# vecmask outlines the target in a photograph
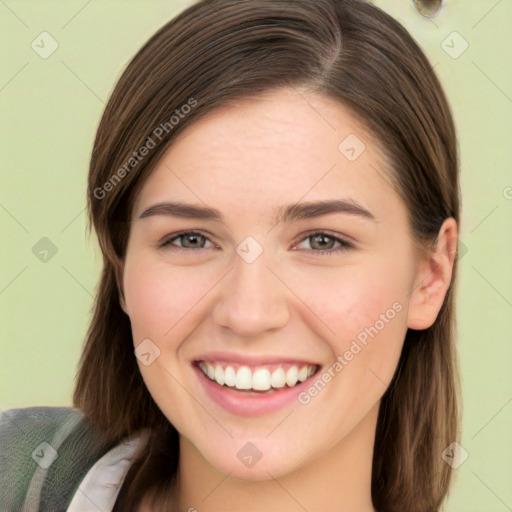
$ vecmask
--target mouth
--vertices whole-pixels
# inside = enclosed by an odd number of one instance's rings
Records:
[[[286,388],[293,388],[301,384],[314,375],[318,369],[318,365],[300,363],[296,364],[284,363],[258,365],[254,366],[216,361],[196,361],[196,365],[207,378],[220,386],[248,394],[270,394]]]
[[[232,415],[239,417],[252,417],[270,414],[297,402],[298,396],[310,386],[313,378],[321,370],[321,365],[310,362],[288,360],[284,362],[274,358],[272,363],[263,360],[257,361],[236,361],[231,357],[224,358],[221,356],[214,359],[193,360],[192,366],[207,396],[212,402]]]

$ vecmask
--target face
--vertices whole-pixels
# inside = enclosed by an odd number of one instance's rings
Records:
[[[418,266],[417,253],[410,236],[406,206],[387,180],[381,152],[356,119],[339,103],[318,95],[282,90],[216,112],[190,126],[180,135],[143,186],[135,203],[123,274],[124,308],[130,318],[140,372],[157,405],[180,433],[183,446],[201,456],[202,462],[234,477],[257,480],[284,475],[342,449],[369,418],[375,420],[379,402],[396,369],[407,328],[408,303]]]

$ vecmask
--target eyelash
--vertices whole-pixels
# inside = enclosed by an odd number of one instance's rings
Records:
[[[328,256],[340,253],[354,248],[353,244],[324,231],[317,231],[307,235],[299,241],[302,242],[309,238],[313,238],[320,235],[323,235],[340,244],[340,247],[335,249],[323,250],[317,250],[311,249],[312,252],[321,256]],[[211,242],[208,237],[199,232],[193,231],[184,232],[173,234],[171,238],[169,238],[158,244],[158,249],[163,249],[170,250],[179,254],[183,254],[192,251],[199,251],[206,248],[182,248],[172,245],[172,242],[186,236],[199,236]]]

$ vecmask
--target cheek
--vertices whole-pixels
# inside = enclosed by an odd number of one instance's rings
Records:
[[[409,276],[405,274],[403,269],[399,272],[391,265],[387,268],[382,259],[376,264],[354,265],[335,268],[319,268],[294,276],[290,276],[289,282],[294,284],[294,290],[299,297],[304,298],[304,302],[330,332],[329,338],[335,340],[336,349],[345,349],[347,340],[351,340],[361,333],[360,339],[364,342],[366,329],[376,325],[379,332],[398,330],[402,332],[405,321],[404,315],[409,287]]]
[[[331,362],[337,361],[339,363],[331,372],[336,375],[344,375],[338,382],[343,382],[357,392],[344,394],[347,399],[351,397],[360,401],[364,395],[365,404],[360,403],[358,407],[367,407],[379,399],[389,384],[397,366],[407,329],[407,297],[409,290],[409,275],[404,270],[407,266],[403,261],[399,272],[395,262],[391,259],[387,262],[381,258],[378,263],[358,266],[325,269],[310,275],[305,274],[300,282],[299,295],[307,297],[306,304],[322,322],[315,321],[317,325],[322,325],[318,332],[329,345]]]
[[[209,279],[200,271],[192,272],[188,269],[171,268],[167,265],[143,257],[127,260],[123,277],[126,302],[134,335],[135,344],[141,338],[151,338],[160,339],[170,332],[186,318],[188,319],[190,314],[206,295],[212,286]]]

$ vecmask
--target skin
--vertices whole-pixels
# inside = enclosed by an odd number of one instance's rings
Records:
[[[149,367],[138,362],[143,379],[158,406],[180,434],[180,462],[176,492],[180,510],[217,511],[371,511],[371,469],[378,406],[397,366],[407,328],[425,329],[434,323],[450,283],[457,242],[457,224],[448,218],[440,229],[438,246],[429,254],[419,250],[410,236],[406,206],[386,178],[384,159],[373,139],[343,105],[317,94],[281,89],[212,113],[187,128],[172,145],[141,190],[134,207],[123,276],[124,299],[122,305],[131,321],[135,347],[148,337],[161,351]],[[250,418],[228,412],[208,398],[190,362],[209,350],[222,350],[238,354],[290,357],[321,363],[321,376],[365,328],[371,326],[397,302],[402,310],[305,406],[296,401],[278,411]],[[341,212],[275,225],[273,208],[291,203],[341,198],[354,200],[374,214],[376,221]],[[138,218],[151,205],[174,200],[216,208],[226,217],[224,222],[159,215]],[[236,253],[237,246],[249,235],[258,241],[264,252],[250,265]],[[349,161],[337,148],[349,134],[356,134],[366,148],[355,161]],[[258,447],[263,457],[250,469],[240,462],[236,454],[249,440]],[[320,249],[333,251],[341,245],[330,237],[323,241],[309,235],[321,230],[352,243],[354,248],[319,256]],[[206,238],[175,238],[168,248],[158,248],[159,242],[182,230],[200,230]]]

